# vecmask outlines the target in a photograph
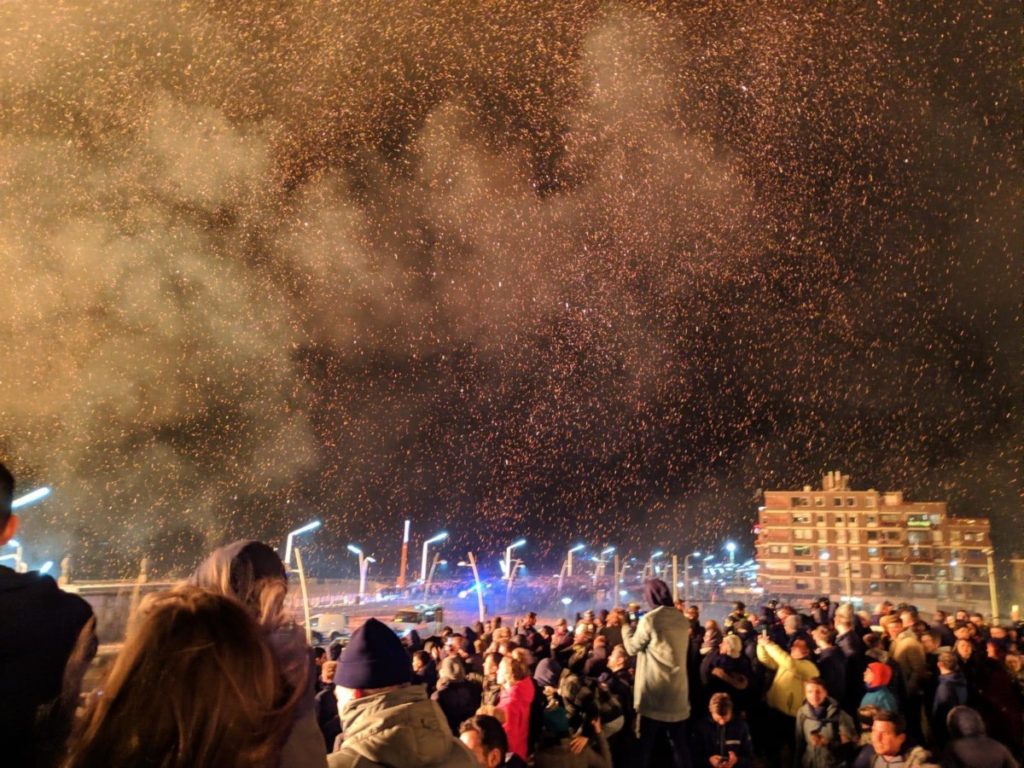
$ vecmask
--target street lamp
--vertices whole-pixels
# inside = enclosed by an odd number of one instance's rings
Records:
[[[656,558],[660,557],[664,554],[662,550],[658,550],[650,555],[649,559],[645,568],[649,578],[655,578],[656,576],[654,562]]]
[[[321,526],[321,521],[314,521],[302,527],[289,532],[286,539],[285,555],[284,562],[286,569],[290,567],[290,563],[294,537],[315,530]]]
[[[448,532],[441,532],[433,537],[424,541],[422,549],[422,556],[420,582],[425,583],[427,576],[428,549],[430,544],[445,540],[448,536]]]
[[[992,621],[994,625],[998,623],[999,619],[999,614],[996,584],[996,576],[994,564],[994,549],[990,547],[982,550],[986,557],[988,572],[991,612],[992,610]]]
[[[690,584],[689,577],[689,562],[691,557],[700,557],[702,552],[696,551],[687,554],[684,558],[684,600],[688,605],[690,592],[689,585]]]
[[[364,599],[366,578],[369,563],[377,561],[374,558],[365,556],[361,548],[352,544],[348,544],[347,549],[358,557],[359,569],[360,576],[359,587],[358,602],[362,603]]]
[[[19,540],[14,539],[10,539],[5,546],[9,546],[15,548],[15,552],[12,554],[3,556],[2,560],[10,559],[14,561],[14,569],[17,573],[22,571],[23,555],[23,547]]]
[[[507,580],[511,583],[513,574],[512,569],[512,559],[511,555],[513,550],[526,544],[526,539],[519,539],[519,540],[509,545],[505,551],[505,569]]]
[[[567,565],[566,570],[567,576],[571,578],[573,575],[573,554],[584,549],[584,544],[578,544],[568,550],[567,557]]]
[[[462,567],[470,567],[472,571],[478,600],[479,619],[482,624],[485,620],[485,608],[480,579],[475,557],[472,552],[467,552],[467,561],[461,561],[457,564]]]
[[[435,552],[427,578],[424,584],[424,594],[423,599],[426,603],[429,592],[430,586],[434,576],[435,571],[438,565],[447,565],[447,560],[440,559],[440,554]]]
[[[595,588],[600,578],[604,577],[605,568],[607,561],[605,556],[614,553],[617,549],[613,546],[609,546],[601,551],[598,557],[594,558],[596,564],[594,574],[594,582]]]
[[[730,565],[735,565],[735,553],[737,549],[736,543],[732,541],[726,541],[725,548],[729,555],[730,561]]]
[[[26,494],[12,501],[11,506],[12,510],[31,504],[44,498],[51,493],[51,488],[44,486]]]

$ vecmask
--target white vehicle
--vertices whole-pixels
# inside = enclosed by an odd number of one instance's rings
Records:
[[[340,613],[320,613],[311,616],[309,622],[310,633],[315,644],[321,644],[349,636],[348,623],[348,616]]]
[[[391,626],[399,635],[404,637],[411,629],[422,635],[436,634],[440,631],[443,619],[443,607],[438,604],[423,604],[413,607],[398,610],[393,617]]]

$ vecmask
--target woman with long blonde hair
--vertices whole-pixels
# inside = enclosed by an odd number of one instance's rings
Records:
[[[270,648],[253,617],[236,600],[191,586],[147,596],[134,616],[123,647],[102,690],[94,693],[64,768],[128,768],[135,765],[150,768],[231,768],[249,766],[272,768],[279,763],[281,749],[292,727],[296,698],[285,681]]]

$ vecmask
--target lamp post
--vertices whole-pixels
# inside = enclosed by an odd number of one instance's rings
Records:
[[[516,571],[523,565],[523,560],[516,558],[511,562],[510,566],[509,577],[506,583],[506,589],[505,610],[508,610],[508,608],[510,601],[511,590]]]
[[[348,544],[347,549],[358,557],[359,569],[360,576],[359,587],[358,602],[362,603],[364,599],[366,578],[368,566],[369,562],[377,562],[373,557],[366,557],[361,549],[353,544]]]
[[[689,605],[690,597],[689,563],[691,557],[700,557],[702,552],[695,551],[687,554],[684,558],[683,568],[684,572],[684,601]]]
[[[400,589],[404,589],[406,585],[406,578],[408,559],[408,548],[410,528],[411,521],[405,519],[404,525],[402,545],[401,549],[400,564],[398,579],[396,585]]]
[[[23,572],[23,558],[24,552],[22,544],[17,539],[10,539],[5,546],[15,547],[15,553],[3,556],[0,560],[5,560],[9,559],[14,561],[14,570],[17,572]]]
[[[290,566],[291,554],[293,546],[293,540],[295,536],[310,532],[320,527],[321,521],[314,521],[302,527],[289,532],[286,539],[284,563],[287,570]]]
[[[458,565],[464,567],[470,567],[473,573],[475,588],[477,595],[478,601],[479,619],[482,624],[485,620],[485,608],[480,579],[475,557],[473,552],[467,552],[467,561],[460,561]]]
[[[513,550],[526,544],[526,539],[519,539],[519,540],[509,545],[505,551],[505,571],[508,582],[511,583],[513,575],[512,566],[512,552]]]
[[[710,554],[702,557],[701,568],[701,579],[698,581],[706,582],[705,576],[705,572],[708,566],[708,564],[716,560],[716,556],[714,554]],[[699,599],[695,595],[695,599]]]
[[[42,499],[51,494],[51,488],[44,486],[21,496],[11,502],[11,509],[15,510],[21,507],[26,506]]]
[[[621,558],[621,569],[619,566],[620,556],[615,554],[613,562],[613,590],[615,594],[615,604],[617,608],[619,603],[621,584],[624,582],[625,574],[629,564],[630,558],[627,556]]]
[[[655,560],[664,554],[662,550],[658,550],[650,555],[645,568],[648,578],[656,578],[655,565]]]
[[[736,542],[731,541],[727,541],[724,547],[729,555],[730,565],[735,565],[735,555],[737,548]]]
[[[569,578],[573,578],[573,554],[584,549],[584,544],[578,544],[568,550],[566,564],[567,562],[566,573]]]
[[[446,539],[448,536],[448,532],[441,532],[433,537],[424,541],[422,549],[422,555],[420,581],[421,583],[425,583],[427,576],[428,551],[429,545]]]
[[[605,556],[614,553],[617,549],[613,546],[609,546],[600,552],[599,556],[596,559],[597,566],[596,564],[594,575],[594,583],[595,587],[600,579],[604,577],[605,568],[607,561]]]
[[[424,586],[424,601],[426,603],[429,591],[436,569],[439,564],[443,565],[447,564],[447,560],[442,560],[439,553],[435,553]]]
[[[993,624],[997,624],[999,620],[999,613],[996,586],[996,577],[994,565],[994,549],[990,547],[984,550],[987,562],[989,583],[990,601]]]

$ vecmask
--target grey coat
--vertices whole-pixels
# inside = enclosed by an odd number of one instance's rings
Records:
[[[634,689],[634,703],[637,713],[644,717],[664,722],[675,722],[687,719],[690,714],[687,669],[687,654],[690,622],[681,612],[670,606],[659,606],[640,618],[635,630],[628,626],[623,627],[623,645],[629,654],[637,657],[636,674]]]

